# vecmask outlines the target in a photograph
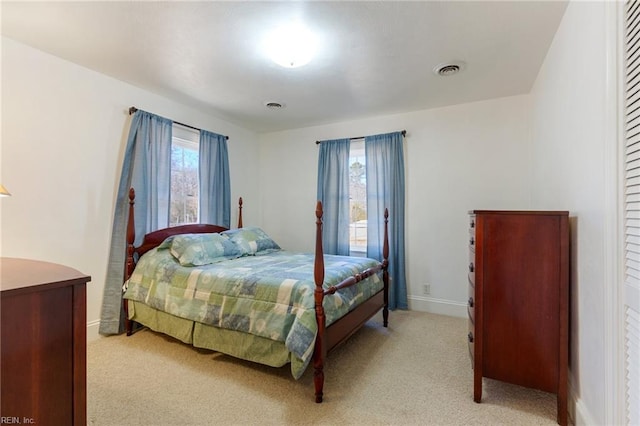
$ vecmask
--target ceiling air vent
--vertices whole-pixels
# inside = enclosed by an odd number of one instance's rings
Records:
[[[450,76],[456,74],[464,69],[464,62],[458,61],[453,62],[440,64],[435,67],[433,71],[436,75],[443,76]]]
[[[278,102],[270,101],[266,101],[263,105],[269,109],[276,110],[281,109],[285,107],[285,104]]]

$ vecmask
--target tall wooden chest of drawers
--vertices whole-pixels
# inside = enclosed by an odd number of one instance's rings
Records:
[[[569,307],[569,235],[568,212],[532,211],[498,211],[476,210],[470,212],[469,233],[469,300],[468,304],[469,322],[469,350],[474,371],[474,400],[480,403],[482,396],[482,378],[486,377],[557,394],[558,412],[558,424],[567,425],[568,333]]]

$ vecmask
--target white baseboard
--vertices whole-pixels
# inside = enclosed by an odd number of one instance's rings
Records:
[[[420,296],[409,296],[409,308],[413,310],[425,312],[456,317],[467,318],[467,304],[449,300]]]
[[[99,330],[100,320],[95,320],[93,321],[89,321],[87,324],[87,342],[89,342],[97,340],[103,336],[99,334]]]
[[[577,426],[586,426],[599,425],[603,423],[595,420],[588,407],[584,403],[576,391],[575,379],[571,370],[569,372],[568,397],[568,402],[569,424]]]
[[[573,391],[573,389],[570,389],[569,402],[569,411],[572,422],[575,426],[586,426],[597,425],[601,422],[597,422],[591,414],[587,406],[583,403],[582,399],[577,396]]]

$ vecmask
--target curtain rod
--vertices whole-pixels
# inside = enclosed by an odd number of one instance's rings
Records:
[[[192,129],[198,131],[198,132],[202,130],[201,129],[196,127],[172,120],[172,122],[178,125]],[[129,115],[132,115],[139,109],[133,106],[129,108]],[[225,139],[228,140],[229,138],[229,136],[225,136]]]
[[[357,136],[359,137],[354,137],[348,138],[351,140],[363,139],[366,137],[364,136]],[[402,130],[401,133],[404,138],[406,135],[406,130]],[[316,144],[318,144],[322,143],[322,141],[316,141]]]

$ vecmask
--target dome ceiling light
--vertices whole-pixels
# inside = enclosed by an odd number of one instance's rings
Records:
[[[295,68],[305,65],[311,61],[316,50],[317,44],[316,38],[311,31],[298,22],[277,28],[274,32],[270,33],[265,41],[265,48],[268,55],[275,63],[287,68]]]

